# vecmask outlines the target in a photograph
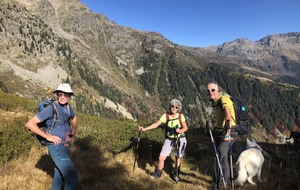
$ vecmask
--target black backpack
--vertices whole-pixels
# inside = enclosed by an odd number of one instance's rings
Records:
[[[235,128],[238,133],[238,135],[244,135],[248,134],[251,130],[251,126],[250,119],[248,112],[248,108],[247,104],[245,100],[240,98],[230,96],[230,98],[233,103],[233,104],[235,111],[236,120],[235,120],[232,118],[235,122],[236,123],[236,127]],[[221,99],[220,102],[220,106],[222,106],[221,103]]]
[[[53,102],[55,101],[53,100],[44,100],[39,103],[37,110],[40,112],[48,106],[50,106],[49,105],[53,107],[53,119],[51,125],[51,126],[49,130],[47,129],[46,120],[41,122],[37,124],[41,130],[45,132],[46,133],[50,130],[52,130],[54,127],[58,118],[58,112],[56,107]],[[42,146],[46,146],[47,144],[52,143],[48,141],[43,137],[41,136],[36,134],[36,137]]]

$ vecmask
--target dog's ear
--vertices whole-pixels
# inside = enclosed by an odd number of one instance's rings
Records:
[[[250,148],[250,146],[252,142],[247,138],[246,149]]]

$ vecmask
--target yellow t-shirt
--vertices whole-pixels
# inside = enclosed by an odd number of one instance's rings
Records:
[[[167,128],[175,130],[176,128],[183,127],[180,124],[179,117],[178,119],[179,115],[180,114],[176,113],[175,117],[171,117],[173,116],[169,115],[169,120]],[[171,132],[172,130],[165,129],[167,130],[167,137],[171,138],[175,138],[176,136],[176,131],[175,134],[173,130],[173,132]],[[167,120],[166,113],[164,114],[160,117],[160,121],[164,124],[166,124]],[[181,121],[184,122],[186,121],[185,115],[181,114]],[[185,134],[183,133],[179,136],[183,136]]]
[[[221,95],[213,102],[213,104],[212,105],[214,109],[215,120],[215,124],[216,128],[220,129],[224,127],[226,122],[226,117],[224,109],[225,107],[229,107],[230,109],[232,119],[231,120],[231,125],[232,127],[236,126],[235,118],[235,112],[233,103],[229,96]]]

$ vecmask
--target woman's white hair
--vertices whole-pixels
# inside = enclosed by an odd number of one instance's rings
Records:
[[[182,108],[182,102],[181,104],[180,100],[176,99],[172,99],[170,102],[170,109],[172,105],[173,106],[174,104],[174,106],[178,106],[178,112],[181,112]]]

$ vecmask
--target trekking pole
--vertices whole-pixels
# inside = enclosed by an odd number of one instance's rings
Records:
[[[230,175],[231,179],[231,184],[232,190],[234,190],[234,186],[233,173],[233,169],[232,154],[232,142],[230,139],[229,143],[229,147],[230,163],[230,171],[231,177]],[[226,128],[227,132],[229,129],[229,125],[230,127],[229,122],[231,121],[227,120],[226,123]]]
[[[178,164],[179,150],[179,138],[177,133],[176,137],[175,152],[175,170],[174,179],[177,183],[179,180],[179,174],[178,176],[179,172]]]
[[[138,135],[137,144],[135,150],[135,158],[133,167],[132,176],[133,176],[136,164],[138,157],[138,150],[140,139],[141,134],[141,130],[140,129]]]
[[[211,138],[212,143],[214,148],[215,154],[217,161],[220,172],[222,179],[225,190],[226,188],[226,184],[222,169],[219,158],[219,155],[218,155],[214,140],[211,130],[210,126],[209,129],[209,131]]]
[[[233,169],[232,154],[232,141],[230,141],[229,143],[229,147],[230,151],[229,149],[230,153],[230,162],[231,176],[231,182],[232,190],[234,190],[234,186],[233,173]]]

